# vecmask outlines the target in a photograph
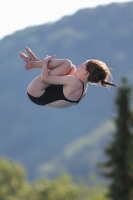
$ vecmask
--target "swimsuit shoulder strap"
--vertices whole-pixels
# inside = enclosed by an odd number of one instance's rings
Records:
[[[77,105],[81,99],[85,96],[86,92],[84,93],[84,83],[80,80],[83,86],[82,93],[78,101],[77,101]],[[84,95],[83,94],[84,94]]]
[[[85,96],[86,92],[84,93],[84,83],[81,81],[83,86],[82,93],[80,97],[77,101],[73,101],[68,99],[64,96],[64,93],[61,94],[63,94],[63,98],[61,99],[68,101],[68,102],[77,103],[78,104],[81,99]],[[62,92],[63,90],[63,84],[62,86]],[[83,96],[83,92],[84,94]]]

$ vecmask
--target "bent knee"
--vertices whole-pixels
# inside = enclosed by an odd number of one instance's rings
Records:
[[[76,72],[76,66],[74,65],[72,65],[72,70]]]
[[[69,75],[74,75],[76,72],[76,67],[73,65],[72,64],[70,71],[66,74]]]
[[[72,70],[71,68],[72,74],[74,74],[76,73],[76,66],[74,65],[72,65]]]
[[[70,70],[72,67],[72,62],[70,60],[66,59],[65,60],[65,64]]]

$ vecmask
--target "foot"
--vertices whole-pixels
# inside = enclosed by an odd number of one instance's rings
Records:
[[[39,61],[41,60],[37,58],[34,54],[29,47],[26,46],[25,48],[26,52],[31,60],[35,61]]]
[[[30,64],[30,58],[27,57],[24,53],[20,52],[19,54],[20,56],[24,61],[25,65],[25,69],[28,70],[32,69],[32,66]]]

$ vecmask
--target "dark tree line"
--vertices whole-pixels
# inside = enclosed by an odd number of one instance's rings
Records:
[[[131,92],[132,88],[128,85],[126,78],[122,78],[122,83],[120,87],[118,87],[117,93],[115,97],[115,106],[116,116],[114,120],[115,130],[113,134],[113,139],[110,143],[106,148],[105,151],[106,156],[107,155],[108,159],[105,163],[100,163],[100,168],[101,166],[103,176],[107,177],[111,182],[109,186],[109,191],[108,196],[113,200],[132,200],[133,198],[133,193],[132,195],[133,189],[133,114],[131,106]]]

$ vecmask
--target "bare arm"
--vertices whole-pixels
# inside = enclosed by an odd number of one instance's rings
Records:
[[[50,76],[47,69],[48,67],[48,63],[56,57],[54,56],[47,56],[47,57],[43,59],[43,65],[42,70],[41,79],[43,82],[57,85],[69,85],[74,83],[75,79],[76,78],[72,75],[58,76]]]

